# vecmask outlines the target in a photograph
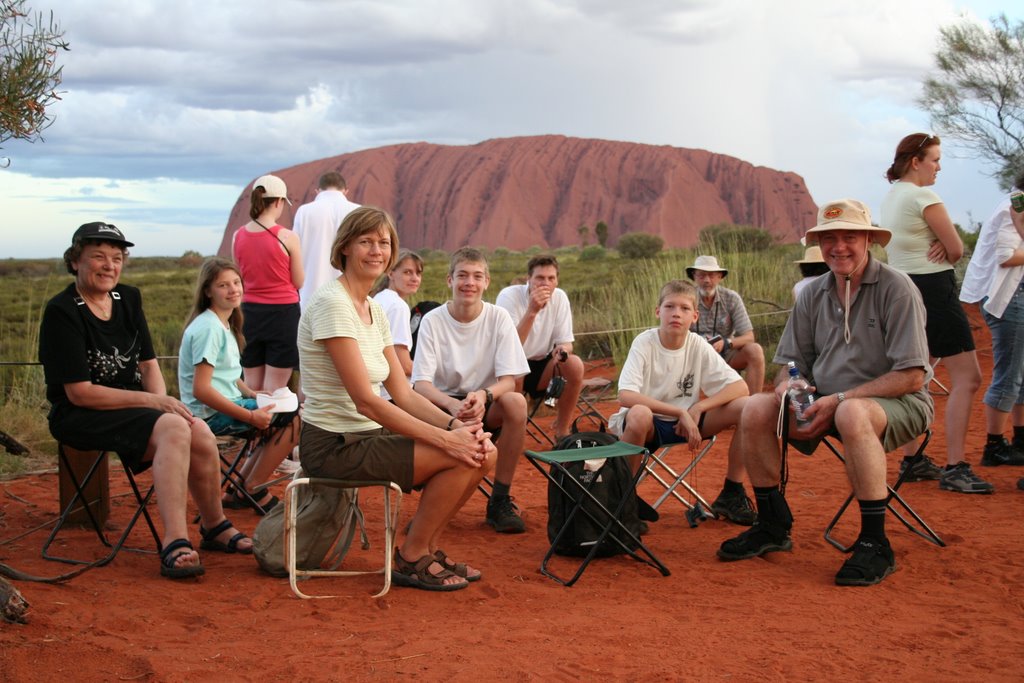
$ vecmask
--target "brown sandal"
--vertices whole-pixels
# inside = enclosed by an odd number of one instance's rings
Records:
[[[464,579],[461,583],[444,583],[445,580],[458,575],[444,568],[436,574],[430,572],[429,567],[438,561],[431,555],[425,555],[419,558],[415,563],[407,561],[396,547],[394,557],[394,565],[392,571],[392,582],[398,586],[413,587],[423,590],[447,592],[462,589],[468,586],[468,581]]]
[[[466,563],[456,563],[451,561],[443,550],[438,549],[434,554],[435,560],[446,570],[458,576],[467,580],[467,582],[474,582],[479,581],[482,577],[482,573],[478,570],[472,570],[477,573],[470,575],[471,568]]]

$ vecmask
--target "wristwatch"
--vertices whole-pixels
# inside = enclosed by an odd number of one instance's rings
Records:
[[[841,403],[846,400],[846,397],[844,392],[839,392],[837,395],[837,399],[838,403]]]
[[[493,403],[493,394],[488,388],[483,389],[485,396],[485,402],[487,406]]]

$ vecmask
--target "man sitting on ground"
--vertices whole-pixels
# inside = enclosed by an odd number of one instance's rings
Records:
[[[501,290],[496,300],[496,305],[505,309],[511,314],[530,366],[530,373],[517,384],[517,390],[524,391],[533,398],[544,396],[551,380],[556,374],[564,378],[565,384],[558,399],[556,416],[553,427],[556,440],[568,434],[582,385],[584,369],[582,360],[572,352],[574,339],[570,304],[565,292],[558,287],[558,263],[553,255],[539,255],[528,260],[528,283],[512,285]]]
[[[802,412],[808,423],[802,428],[789,413],[791,444],[803,453],[812,453],[824,435],[835,434],[842,440],[848,477],[861,511],[861,530],[852,552],[835,577],[837,585],[871,585],[879,582],[895,569],[894,555],[885,533],[886,501],[886,454],[925,432],[935,412],[926,386],[930,372],[923,303],[915,286],[905,274],[877,261],[868,251],[872,240],[884,247],[892,233],[872,225],[869,212],[862,203],[847,199],[822,205],[816,226],[807,232],[808,244],[818,243],[833,275],[817,279],[803,291],[786,326],[773,362],[784,365],[791,361],[815,388],[815,401]],[[743,411],[739,432],[746,465],[755,493],[759,519],[751,529],[721,544],[718,555],[722,560],[740,560],[791,548],[790,530],[793,518],[780,487],[781,457],[775,430],[787,384],[785,370],[777,377],[775,391],[752,396]]]
[[[763,348],[755,341],[753,327],[739,293],[719,285],[729,271],[720,267],[715,256],[700,255],[693,266],[686,268],[687,277],[696,283],[700,293],[698,304],[699,317],[692,330],[709,341],[717,352],[721,354],[730,366],[739,371],[746,369],[746,382],[751,396],[763,390],[765,363]]]
[[[609,428],[626,442],[647,447],[651,451],[670,444],[686,442],[692,452],[696,452],[703,437],[714,435],[737,424],[748,396],[747,388],[742,379],[708,344],[688,330],[697,317],[697,292],[693,285],[682,280],[672,280],[662,287],[656,312],[660,326],[643,332],[634,339],[619,378],[619,402],[623,406],[611,419]],[[714,512],[735,523],[748,526],[754,523],[755,515],[742,483],[744,472],[738,439],[734,438],[730,444],[727,473],[722,491],[711,507]],[[640,499],[641,519],[654,522],[659,515],[645,502]],[[640,456],[632,456],[630,464],[635,473],[641,462]]]
[[[529,366],[513,322],[507,311],[482,300],[483,295],[490,283],[489,269],[485,258],[479,250],[465,247],[456,251],[451,259],[447,282],[452,291],[452,300],[424,315],[420,324],[412,375],[413,388],[433,403],[464,423],[483,422],[485,429],[494,433],[497,456],[492,495],[487,506],[486,522],[501,533],[522,533],[526,527],[511,502],[510,488],[517,464],[524,448],[527,411],[525,398],[516,389],[516,380],[529,372]]]

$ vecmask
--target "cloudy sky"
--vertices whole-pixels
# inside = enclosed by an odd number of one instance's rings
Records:
[[[63,100],[52,107],[57,120],[36,145],[10,141],[0,153],[12,162],[0,175],[0,194],[9,209],[2,257],[59,257],[78,224],[101,219],[116,223],[137,243],[136,255],[178,255],[191,248],[208,255],[216,249],[231,207],[247,183],[262,173],[323,157],[400,142],[469,144],[496,137],[556,134],[705,149],[804,176],[815,202],[853,195],[876,210],[888,186],[882,176],[900,136],[929,128],[928,117],[913,104],[932,62],[939,28],[965,14],[985,20],[1004,10],[1018,20],[1023,11],[989,0],[632,0],[254,0],[28,0],[34,10],[54,10],[72,47],[64,56]],[[943,170],[935,187],[958,223],[986,218],[1001,190],[969,151],[943,144]]]

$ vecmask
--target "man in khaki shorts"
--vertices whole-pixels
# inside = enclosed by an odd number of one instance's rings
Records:
[[[884,530],[886,507],[886,453],[922,434],[931,422],[935,409],[925,388],[930,374],[923,302],[908,276],[874,259],[869,250],[872,241],[884,246],[892,236],[888,230],[872,226],[868,209],[856,200],[838,200],[821,206],[817,225],[807,232],[807,244],[818,243],[831,272],[809,284],[797,302],[773,359],[780,366],[792,361],[815,390],[815,402],[803,412],[808,424],[799,427],[790,410],[790,440],[794,447],[809,455],[824,435],[835,434],[842,440],[848,477],[861,511],[861,531],[852,552],[835,577],[837,585],[871,585],[879,582],[895,569],[894,555]],[[782,368],[773,391],[752,396],[744,408],[739,427],[746,468],[755,492],[759,519],[751,529],[722,543],[717,556],[726,561],[753,558],[773,551],[791,550],[790,530],[793,519],[780,487],[781,455],[775,429],[789,374]]]

